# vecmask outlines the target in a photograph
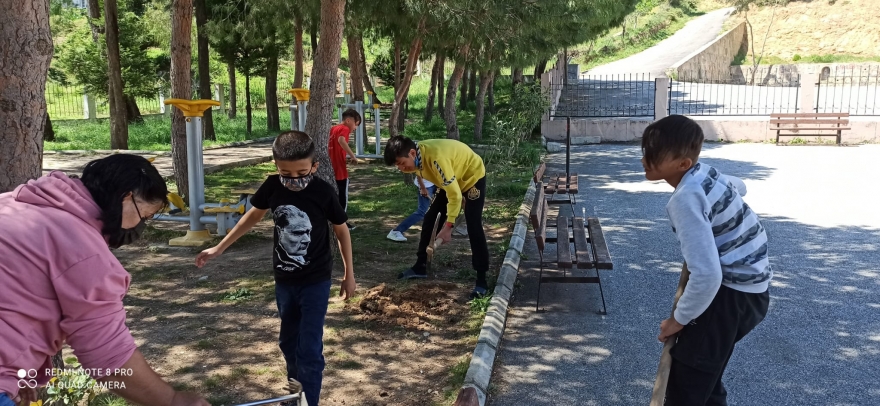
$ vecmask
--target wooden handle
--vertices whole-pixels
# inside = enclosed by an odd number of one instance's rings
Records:
[[[672,362],[670,351],[675,342],[674,337],[670,337],[664,344],[655,380],[650,406],[663,406]],[[684,263],[682,269],[679,282],[674,299],[673,310],[673,316],[678,301],[682,295],[689,278],[689,273],[686,263]]]

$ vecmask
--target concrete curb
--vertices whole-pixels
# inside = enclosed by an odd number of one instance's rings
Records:
[[[518,213],[515,226],[510,240],[509,247],[501,268],[492,299],[484,320],[470,364],[465,376],[464,384],[459,393],[459,400],[455,404],[459,406],[485,405],[495,358],[500,345],[505,326],[509,302],[514,289],[527,232],[528,216],[535,193],[534,184],[530,184]],[[476,391],[476,400],[471,394]]]
[[[118,153],[135,154],[163,156],[170,155],[171,151],[158,151],[136,150],[51,150],[49,151],[44,151],[43,154],[54,155],[54,154],[63,155],[102,154],[114,154]],[[263,143],[272,141],[277,137],[273,136],[250,140],[233,142],[211,146],[203,147],[203,151],[225,148],[242,146],[257,143]]]

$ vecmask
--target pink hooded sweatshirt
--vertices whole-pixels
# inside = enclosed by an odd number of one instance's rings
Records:
[[[20,186],[12,192],[0,194],[0,392],[15,398],[22,384],[18,376],[19,370],[37,370],[37,384],[44,385],[49,379],[46,369],[52,367],[50,358],[67,342],[84,368],[105,370],[121,368],[137,348],[127,326],[123,298],[129,288],[130,276],[111,252],[101,232],[100,210],[81,181],[56,171]]]

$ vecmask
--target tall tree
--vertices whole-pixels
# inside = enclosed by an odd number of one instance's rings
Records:
[[[96,23],[101,17],[99,0],[88,0],[88,21],[90,29],[92,36],[93,42],[97,44],[99,41],[99,34],[103,33],[103,28],[98,26]]]
[[[171,79],[171,93],[173,98],[191,100],[191,38],[193,11],[192,0],[172,0]],[[174,175],[178,189],[178,194],[185,196],[188,202],[190,198],[188,186],[188,172],[186,126],[185,118],[179,109],[174,108],[172,114],[171,140]]]
[[[411,42],[404,72],[398,86],[395,90],[395,98],[392,107],[392,112],[389,121],[389,132],[391,136],[399,135],[399,132],[402,131],[404,115],[403,109],[405,108],[404,102],[408,95],[409,89],[421,51],[425,29],[426,19],[424,16],[419,23],[415,36]],[[399,61],[399,51],[398,54],[398,63]]]
[[[431,73],[431,82],[428,94],[424,119],[424,123],[429,123],[433,117],[435,94],[436,96],[436,88],[438,84],[438,77],[443,73],[439,70],[442,63],[442,52],[435,53],[435,59]]]
[[[445,87],[445,67],[446,57],[444,52],[441,56],[440,63],[438,68],[437,97],[437,107],[438,113],[440,117],[445,119],[445,107],[444,109],[445,93],[444,91]]]
[[[470,73],[467,96],[468,95],[467,99],[469,102],[476,100],[477,86],[477,70],[473,68]]]
[[[227,112],[227,117],[230,119],[235,119],[237,115],[237,90],[235,62],[233,56],[233,59],[227,62],[227,72],[229,83],[229,104]]]
[[[480,83],[478,92],[476,96],[476,111],[474,131],[474,141],[482,141],[482,136],[483,126],[485,111],[485,100],[487,91],[492,80],[493,71],[489,70],[490,71],[483,70],[480,74]]]
[[[349,25],[350,32],[346,35],[346,39],[348,51],[348,58],[350,74],[351,92],[352,101],[366,101],[364,93],[363,79],[361,69],[362,64],[358,42],[359,35],[353,30],[357,29],[353,25]]]
[[[5,6],[0,14],[0,78],[0,130],[0,193],[7,192],[31,179],[40,177],[42,168],[42,142],[46,112],[45,88],[49,66],[53,53],[53,43],[49,23],[49,2],[44,0],[5,1]]]
[[[202,99],[213,99],[212,93],[210,75],[210,62],[208,34],[205,27],[208,20],[208,12],[205,0],[194,0],[196,22],[198,39],[197,40],[199,91],[199,97]],[[204,138],[208,140],[216,140],[216,136],[213,121],[212,108],[205,111],[202,121],[204,133]]]
[[[465,70],[465,62],[460,62],[456,61],[455,67],[447,85],[444,116],[447,132],[447,138],[459,140],[460,138],[455,108],[456,108],[456,94]],[[465,45],[459,51],[459,59],[466,59],[471,45]]]
[[[329,139],[329,132],[336,93],[337,71],[340,57],[344,23],[346,0],[322,0],[320,12],[320,39],[315,55],[311,78],[311,88],[307,120],[306,131],[315,141],[317,147],[316,156],[318,164],[318,176],[336,188],[335,179],[327,150]]]
[[[358,35],[358,41],[359,53],[360,57],[359,60],[361,65],[360,70],[362,74],[362,78],[364,86],[368,91],[372,92],[373,96],[373,103],[381,104],[378,94],[374,88],[370,80],[370,75],[366,63],[366,55],[364,51],[363,39],[363,35]]]
[[[107,47],[108,76],[110,116],[111,149],[128,149],[128,111],[126,107],[126,99],[123,93],[123,87],[119,41],[118,10],[116,0],[104,0],[105,32],[105,39]]]
[[[304,32],[302,13],[299,11],[294,11],[294,56],[295,70],[293,88],[302,88],[303,82],[303,70],[304,66],[303,59],[303,30]]]
[[[463,111],[467,110],[468,104],[468,79],[472,70],[472,66],[468,66],[464,71],[460,85],[459,109]]]

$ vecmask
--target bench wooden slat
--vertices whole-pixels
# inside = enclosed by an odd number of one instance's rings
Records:
[[[558,187],[556,178],[550,178],[547,186],[545,188],[545,193],[547,194],[551,194],[556,193],[557,187]]]
[[[600,283],[599,276],[591,277],[573,277],[569,276],[565,277],[541,276],[540,281],[542,283],[594,283],[592,284]]]
[[[839,124],[844,125],[848,124],[849,120],[847,119],[830,120],[814,119],[773,119],[769,121],[771,125],[775,124],[779,125],[784,124],[788,125],[807,124],[828,124],[832,125]]]
[[[547,210],[544,197],[544,193],[542,183],[538,182],[536,186],[535,196],[529,218],[534,231],[537,246],[539,250],[543,251],[545,247],[546,237],[546,214]]]
[[[579,189],[578,188],[578,175],[576,174],[572,174],[569,183],[569,189],[570,193],[577,194]]]
[[[820,117],[849,117],[849,113],[771,113],[771,119],[778,118],[797,118]]]
[[[574,237],[575,255],[578,269],[588,269],[593,267],[592,250],[587,240],[587,233],[584,222],[584,219],[580,217],[575,217],[573,220],[572,233]]]
[[[540,182],[542,182],[546,168],[546,163],[542,162],[537,169],[534,174],[533,180],[536,184]]]
[[[572,261],[570,252],[570,248],[568,228],[568,218],[564,216],[557,216],[557,263],[560,268],[568,269],[572,268]]]
[[[851,130],[851,127],[770,127],[770,130],[777,131],[800,131],[804,130],[817,131],[821,130],[828,131],[834,131]]]
[[[613,269],[610,253],[607,246],[598,218],[591,217],[587,219],[590,241],[593,247],[595,256],[596,266],[597,269]]]

